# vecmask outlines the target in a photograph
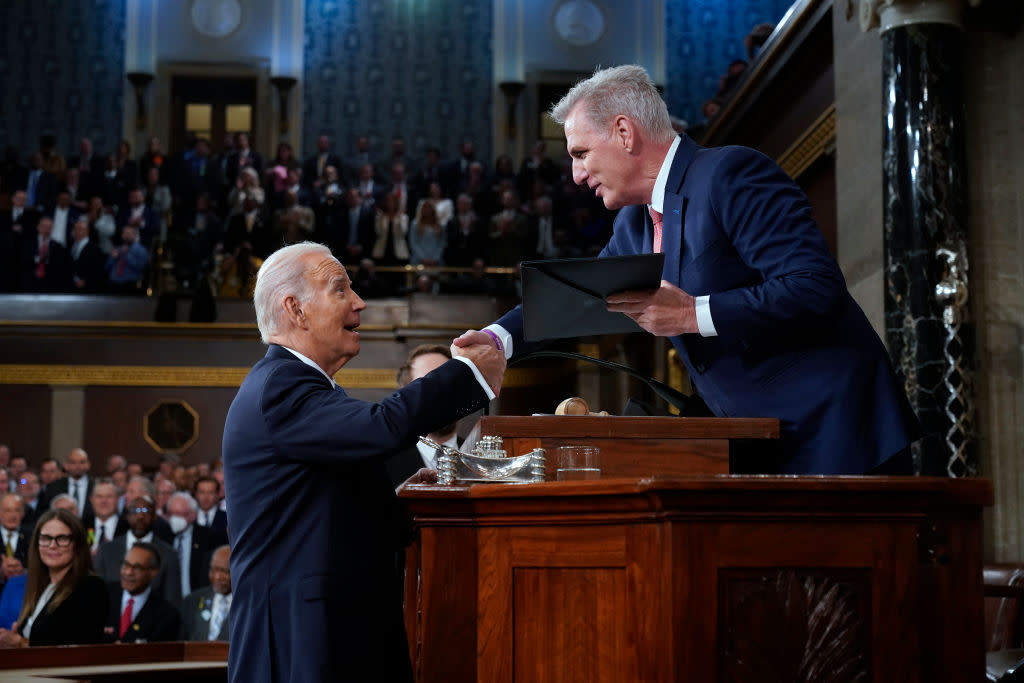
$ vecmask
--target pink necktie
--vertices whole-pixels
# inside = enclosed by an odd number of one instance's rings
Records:
[[[657,253],[661,252],[662,238],[662,215],[652,207],[648,209],[652,219],[654,229],[653,244],[653,252]]]

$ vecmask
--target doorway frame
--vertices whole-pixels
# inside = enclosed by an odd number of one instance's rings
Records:
[[[250,63],[243,62],[225,63],[193,63],[171,62],[159,64],[157,68],[157,87],[155,107],[153,111],[151,131],[142,131],[143,137],[138,143],[144,146],[150,136],[157,135],[165,145],[165,149],[169,154],[170,133],[173,103],[171,99],[173,80],[178,77],[199,78],[222,78],[255,79],[256,93],[255,109],[253,113],[252,148],[268,159],[273,158],[278,139],[274,122],[275,111],[273,105],[270,81],[270,65],[268,60],[255,60]]]

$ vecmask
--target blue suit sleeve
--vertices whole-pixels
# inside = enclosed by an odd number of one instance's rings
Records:
[[[758,152],[744,148],[730,148],[713,169],[711,207],[721,226],[742,261],[761,275],[762,283],[711,294],[710,302],[711,314],[720,337],[747,341],[792,332],[794,326],[815,325],[839,315],[846,291],[845,280],[814,219],[805,194],[774,162]]]
[[[361,461],[391,453],[413,442],[417,437],[487,405],[486,395],[467,365],[458,361],[449,361],[423,378],[410,383],[381,401],[374,403],[350,397],[343,391],[334,390],[313,372],[297,376],[284,365],[269,374],[262,390],[261,407],[266,427],[276,450],[290,460],[298,462],[332,464]]]

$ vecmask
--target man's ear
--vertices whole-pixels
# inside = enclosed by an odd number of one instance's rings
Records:
[[[282,304],[285,310],[286,314],[292,321],[294,325],[304,328],[306,325],[306,317],[302,310],[300,301],[294,296],[286,296]]]
[[[637,131],[636,124],[631,119],[624,115],[618,115],[613,122],[613,134],[620,146],[628,153],[632,153],[637,141]]]

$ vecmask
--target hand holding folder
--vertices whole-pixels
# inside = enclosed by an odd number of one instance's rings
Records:
[[[653,253],[601,258],[558,259],[522,262],[524,338],[528,341],[533,341],[601,334],[637,332],[643,330],[626,314],[607,311],[605,300],[610,294],[630,290],[657,289],[660,285],[664,263],[664,253]]]

